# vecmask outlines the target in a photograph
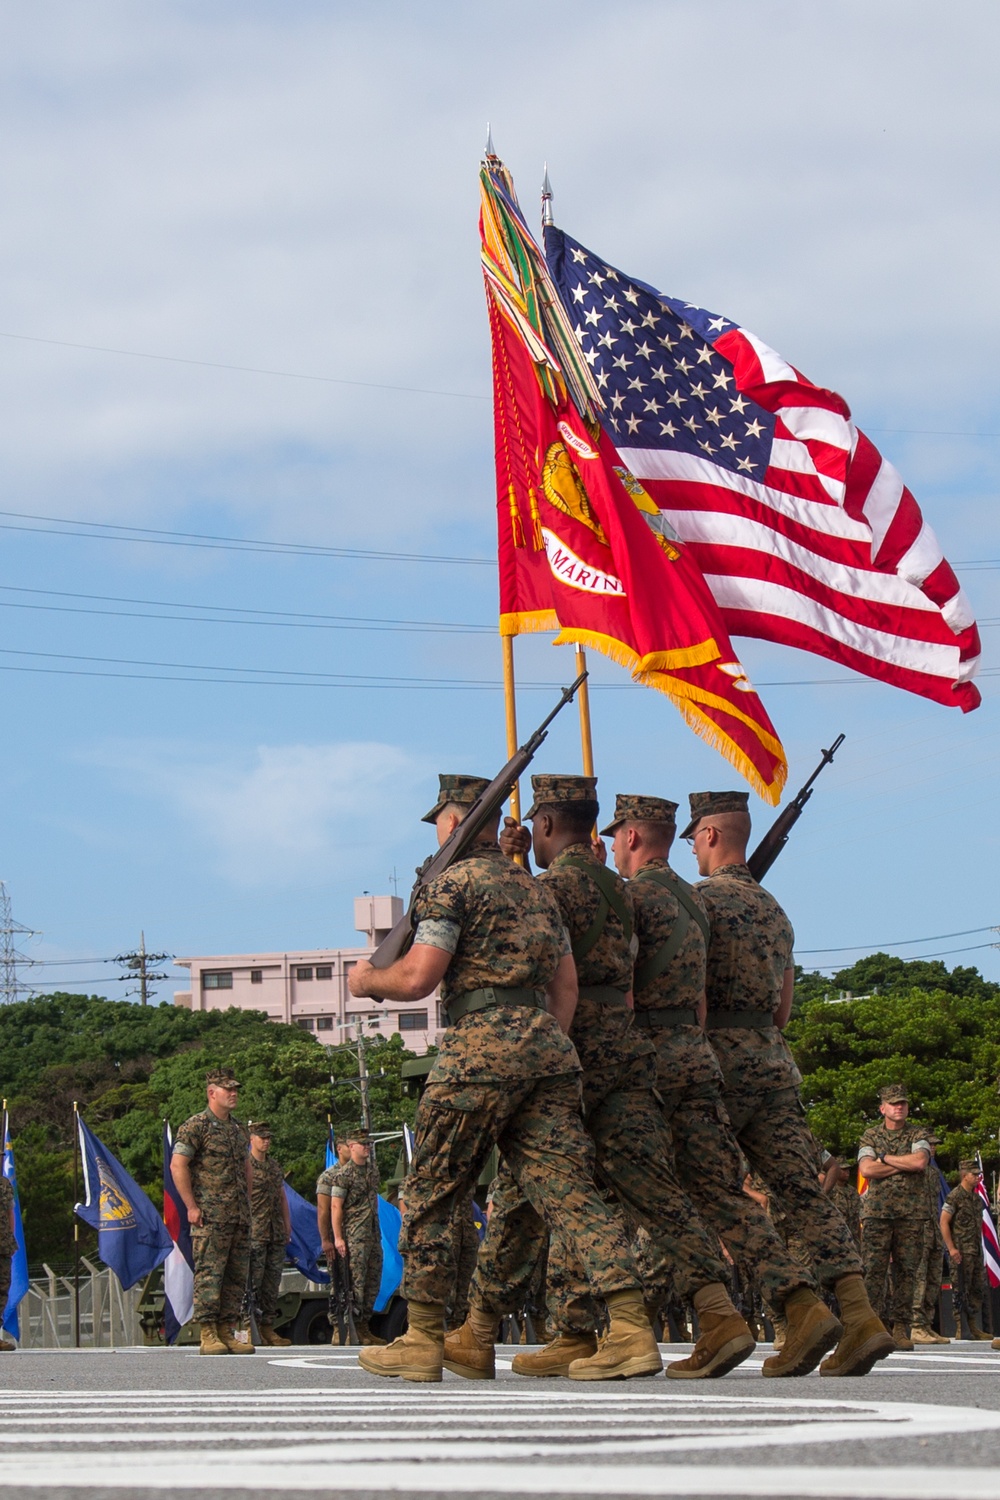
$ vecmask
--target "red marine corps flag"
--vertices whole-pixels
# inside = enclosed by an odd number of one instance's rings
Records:
[[[767,802],[777,804],[788,772],[784,752],[767,715],[732,646],[719,609],[690,553],[629,469],[599,419],[604,404],[540,252],[521,216],[509,175],[497,158],[489,155],[482,171],[481,232],[493,350],[502,635],[558,630],[557,644],[589,645],[629,668],[635,680],[665,693],[697,733],[718,748]]]

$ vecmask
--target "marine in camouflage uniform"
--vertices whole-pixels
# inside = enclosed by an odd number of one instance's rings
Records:
[[[382,972],[360,964],[348,979],[353,995],[417,1000],[438,977],[450,1022],[419,1103],[400,1248],[405,1260],[403,1291],[409,1306],[409,1333],[383,1350],[362,1350],[361,1362],[370,1372],[419,1380],[440,1380],[443,1360],[443,1312],[453,1285],[455,1205],[472,1192],[493,1146],[498,1146],[524,1196],[554,1234],[572,1240],[593,1290],[608,1299],[612,1330],[600,1354],[570,1370],[574,1378],[589,1379],[643,1373],[660,1368],[659,1354],[643,1310],[636,1272],[622,1231],[593,1186],[593,1150],[580,1118],[580,1062],[556,1018],[575,1001],[575,977],[563,922],[551,894],[499,850],[494,823],[448,869],[420,888],[414,901],[415,942],[405,957]],[[443,776],[437,805],[426,815],[443,843],[488,784],[483,778]],[[483,1374],[492,1379],[495,1321],[482,1329]]]
[[[863,1132],[858,1151],[859,1166],[869,1183],[861,1207],[862,1237],[866,1284],[870,1298],[875,1306],[885,1297],[890,1265],[892,1269],[892,1286],[887,1298],[888,1315],[898,1347],[912,1347],[909,1337],[916,1277],[924,1247],[926,1211],[926,1169],[931,1159],[927,1125],[907,1118],[908,1096],[902,1085],[890,1085],[880,1090],[882,1121]],[[918,1169],[906,1169],[886,1162],[885,1157],[923,1159]],[[880,1175],[869,1175],[869,1165]],[[887,1115],[894,1121],[891,1129]]]
[[[721,1101],[722,1072],[700,1023],[705,991],[707,917],[701,896],[674,873],[665,854],[645,859],[628,882],[635,910],[638,945],[635,970],[635,1024],[655,1045],[658,1090],[670,1131],[674,1163],[681,1183],[704,1223],[723,1241],[735,1261],[745,1267],[752,1266],[768,1299],[779,1308],[792,1291],[816,1287],[811,1273],[791,1257],[764,1210],[743,1193],[744,1162]],[[633,868],[627,847],[629,826],[653,825],[663,829],[661,847],[668,851],[676,826],[676,803],[653,797],[619,796],[614,820],[604,832],[615,834],[614,855],[619,867]]]
[[[599,860],[583,831],[592,828],[597,814],[596,777],[541,775],[531,777],[535,802],[525,817],[535,820],[534,847],[545,867],[537,879],[554,897],[569,935],[579,981],[579,999],[569,1033],[582,1063],[584,1118],[595,1147],[598,1181],[616,1196],[630,1225],[641,1224],[649,1236],[643,1278],[648,1300],[662,1304],[672,1286],[687,1301],[711,1286],[726,1315],[736,1321],[730,1337],[743,1336],[742,1358],[753,1348],[748,1329],[734,1327],[739,1318],[725,1291],[729,1276],[716,1247],[679,1184],[672,1165],[670,1139],[656,1095],[656,1051],[649,1037],[636,1027],[626,999],[632,986],[634,917],[628,887]],[[521,1307],[547,1230],[524,1196],[508,1190],[506,1166],[500,1173],[506,1191],[496,1197],[473,1288],[473,1302],[497,1318]],[[523,1374],[562,1374],[576,1347],[595,1337],[599,1319],[571,1242],[557,1235],[548,1248],[547,1309],[556,1341],[537,1355],[516,1355],[513,1370]],[[719,1360],[712,1373],[724,1373]]]
[[[284,1190],[284,1175],[280,1166],[270,1155],[271,1129],[266,1122],[254,1120],[249,1125],[251,1152],[249,1157],[251,1209],[251,1277],[263,1343],[275,1346],[287,1345],[290,1341],[274,1334],[274,1325],[278,1309],[278,1297],[290,1226]]]
[[[954,1280],[960,1275],[965,1295],[965,1311],[972,1338],[985,1339],[991,1337],[981,1329],[981,1319],[985,1285],[985,1276],[982,1237],[982,1201],[975,1190],[982,1176],[977,1162],[970,1159],[960,1162],[960,1182],[947,1196],[940,1215],[940,1226],[952,1264],[956,1269]]]
[[[870,1306],[862,1276],[862,1262],[845,1221],[817,1180],[814,1138],[807,1127],[799,1093],[800,1075],[781,1032],[791,1006],[793,935],[791,924],[778,902],[755,881],[745,862],[750,828],[747,792],[705,793],[690,795],[691,820],[683,836],[691,841],[703,879],[694,887],[707,912],[710,930],[706,972],[706,1030],[723,1075],[722,1101],[744,1158],[782,1203],[789,1229],[808,1253],[820,1286],[835,1291],[844,1327],[820,1304],[805,1305],[801,1289],[784,1300],[788,1331],[782,1352],[764,1364],[777,1374],[837,1342],[836,1352],[823,1363],[822,1374],[863,1374],[893,1349],[892,1341]]]
[[[239,1083],[225,1070],[214,1070],[208,1073],[209,1107],[185,1121],[176,1133],[172,1156],[187,1163],[194,1203],[200,1211],[200,1221],[191,1225],[194,1271],[193,1317],[204,1328],[217,1328],[220,1341],[232,1352],[240,1352],[239,1342],[233,1348],[230,1331],[240,1318],[249,1276],[251,1218],[247,1161],[248,1139],[244,1127],[226,1110],[224,1119],[213,1107],[213,1099],[219,1108],[219,1090],[228,1098],[238,1099]],[[185,1188],[177,1182],[183,1198]]]
[[[916,1344],[946,1344],[952,1341],[934,1329],[933,1322],[938,1310],[943,1276],[945,1248],[940,1226],[940,1196],[942,1177],[935,1159],[938,1138],[929,1130],[926,1137],[931,1154],[927,1170],[924,1175],[926,1212],[923,1247],[914,1278],[914,1293],[910,1338]]]
[[[349,1159],[323,1172],[317,1182],[317,1197],[330,1199],[331,1231],[334,1200],[342,1205],[343,1236],[347,1246],[350,1272],[352,1310],[359,1335],[364,1342],[369,1339],[368,1323],[373,1313],[381,1281],[383,1260],[377,1189],[370,1152],[370,1139],[365,1131],[349,1131],[345,1142],[354,1149]],[[333,1282],[333,1269],[331,1264],[331,1289]]]
[[[0,1322],[2,1317],[10,1290],[12,1257],[18,1247],[13,1229],[13,1215],[14,1197],[13,1188],[9,1180],[0,1173]],[[0,1325],[0,1352],[11,1352],[17,1347],[8,1338]]]

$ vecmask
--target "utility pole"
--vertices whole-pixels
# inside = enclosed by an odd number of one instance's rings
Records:
[[[31,929],[13,920],[9,893],[4,882],[0,880],[0,1003],[10,1004],[17,1001],[21,992],[30,987],[21,985],[18,979],[18,964],[31,965],[34,961],[18,951],[15,945],[15,938],[19,936],[35,936],[39,935]]]
[[[169,976],[164,973],[150,973],[150,967],[172,960],[173,955],[166,953],[148,953],[145,946],[144,932],[141,932],[139,949],[116,957],[115,962],[130,972],[117,976],[123,980],[138,979],[138,987],[126,991],[126,995],[139,995],[141,1006],[147,1006],[150,994],[149,985],[166,980]]]
[[[359,1075],[359,1088],[362,1112],[362,1124],[365,1131],[370,1133],[371,1127],[371,1118],[368,1085],[368,1074],[366,1064],[361,1016],[356,1017],[356,1051],[358,1059]]]

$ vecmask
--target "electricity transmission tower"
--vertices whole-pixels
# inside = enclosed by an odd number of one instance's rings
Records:
[[[19,936],[37,936],[33,930],[13,920],[9,893],[4,882],[0,880],[0,1003],[10,1004],[17,1001],[21,992],[27,993],[31,988],[18,981],[18,963],[29,966],[34,962],[15,947],[15,938]]]
[[[167,953],[148,953],[145,947],[144,931],[140,933],[140,949],[116,957],[115,962],[129,972],[117,977],[127,980],[138,980],[138,987],[127,990],[125,995],[139,995],[142,1006],[148,1005],[151,984],[169,979],[167,974],[150,972],[151,967],[172,960],[172,955]]]

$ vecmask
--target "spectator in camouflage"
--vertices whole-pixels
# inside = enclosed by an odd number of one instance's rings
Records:
[[[201,1324],[201,1354],[253,1353],[250,1340],[234,1338],[234,1327],[240,1319],[248,1287],[250,1252],[250,1186],[246,1131],[233,1116],[238,1100],[240,1084],[228,1069],[212,1069],[206,1076],[207,1108],[184,1122],[175,1135],[170,1172],[188,1213],[194,1257],[194,1319]]]
[[[985,1283],[985,1275],[982,1242],[982,1201],[976,1190],[983,1177],[978,1162],[972,1159],[959,1162],[960,1182],[949,1194],[940,1213],[940,1229],[952,1266],[956,1268],[956,1281],[960,1272],[965,1295],[965,1311],[971,1337],[980,1340],[989,1340],[991,1335],[983,1330],[981,1320]]]
[[[884,1296],[891,1263],[892,1277],[890,1322],[897,1349],[913,1349],[910,1330],[916,1279],[924,1249],[926,1210],[926,1173],[931,1157],[927,1125],[909,1119],[908,1093],[903,1085],[895,1084],[881,1088],[879,1111],[883,1120],[862,1133],[858,1154],[859,1171],[869,1184],[861,1207],[862,1237],[866,1284],[873,1303]]]
[[[386,1341],[373,1333],[369,1325],[374,1310],[382,1276],[382,1242],[370,1139],[363,1129],[347,1131],[343,1139],[348,1158],[323,1172],[317,1183],[318,1220],[324,1249],[331,1272],[331,1289],[333,1284],[333,1255],[346,1256],[350,1270],[352,1311],[360,1343],[367,1345],[383,1345]],[[335,1320],[331,1311],[334,1341],[338,1336]]]
[[[292,1341],[277,1334],[274,1326],[278,1309],[278,1298],[286,1248],[291,1232],[290,1216],[284,1189],[284,1175],[280,1166],[269,1154],[272,1140],[270,1125],[254,1119],[248,1126],[250,1141],[251,1231],[251,1280],[260,1321],[259,1331],[262,1343],[271,1347],[287,1347]]]

